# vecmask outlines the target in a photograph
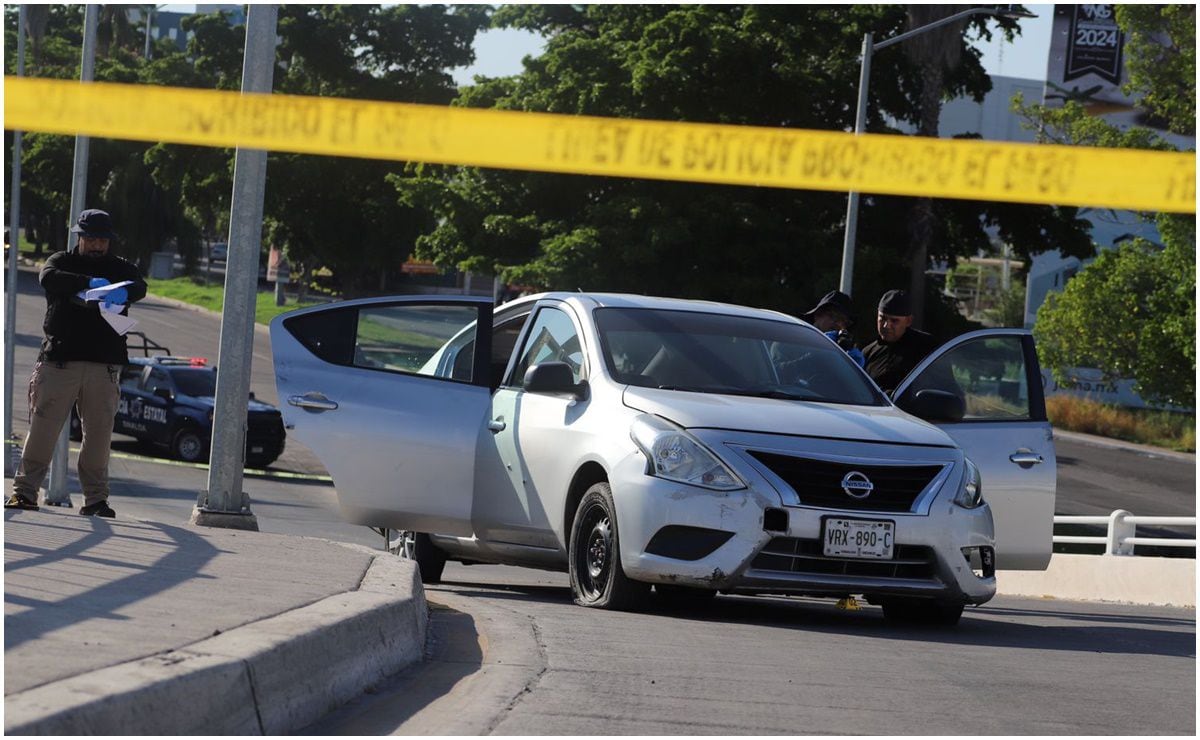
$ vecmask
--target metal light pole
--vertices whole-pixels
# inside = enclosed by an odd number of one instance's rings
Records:
[[[258,530],[257,520],[250,511],[249,500],[242,489],[246,426],[254,327],[254,311],[261,240],[267,152],[240,148],[236,151],[225,281],[224,304],[218,361],[219,365],[207,490],[200,492],[190,520],[195,525]],[[247,18],[242,93],[271,93],[275,57],[277,6],[250,4]]]
[[[21,131],[14,131],[12,175],[10,194],[10,250],[7,259],[4,342],[5,352],[4,387],[4,402],[5,414],[3,431],[4,439],[4,473],[7,478],[15,476],[17,466],[14,457],[16,446],[12,441],[13,425],[13,387],[15,336],[15,320],[19,248],[20,242],[20,198],[22,143],[23,135]],[[18,19],[17,65],[16,76],[24,76],[26,4],[20,4]]]
[[[52,458],[44,503],[54,506],[72,507],[70,497],[66,490],[67,476],[69,422],[61,429]],[[90,138],[86,136],[76,136],[72,186],[68,228],[76,222],[85,205]],[[99,9],[99,5],[89,4],[85,8],[84,32],[81,67],[81,82],[87,83],[93,80]],[[69,249],[72,235],[69,231],[67,244]]]
[[[986,14],[1009,18],[1036,18],[1035,14],[998,7],[990,8],[972,8],[874,44],[872,32],[864,34],[855,130],[855,135],[864,133],[871,62],[874,52],[906,40],[914,36],[977,14]],[[849,195],[839,290],[851,296],[851,291],[859,205],[859,193],[850,191]]]

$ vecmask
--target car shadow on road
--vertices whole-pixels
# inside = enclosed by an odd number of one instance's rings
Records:
[[[886,621],[880,608],[860,601],[858,610],[840,609],[832,599],[737,596],[720,595],[711,602],[683,607],[651,597],[639,616],[714,623],[738,624],[836,634],[859,634],[886,639],[953,644],[1115,654],[1153,655],[1194,658],[1196,645],[1195,621],[1182,618],[1099,612],[1094,605],[1056,602],[1056,609],[1021,609],[992,606],[968,608],[957,627],[901,625]],[[475,591],[486,598],[574,607],[569,588],[549,585],[510,585],[456,581],[445,585]]]

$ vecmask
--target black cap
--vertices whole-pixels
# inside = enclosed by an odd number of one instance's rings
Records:
[[[878,313],[894,316],[906,316],[911,315],[912,311],[908,293],[906,291],[893,289],[888,291],[881,297],[878,308]]]
[[[88,209],[81,212],[76,225],[72,226],[71,232],[94,238],[103,238],[114,239],[118,237],[112,230],[112,225],[110,216],[107,212],[96,209]]]
[[[824,309],[832,309],[846,317],[849,323],[853,325],[855,318],[851,299],[847,294],[835,290],[824,295],[813,309],[802,315],[803,319],[810,322],[818,312]]]

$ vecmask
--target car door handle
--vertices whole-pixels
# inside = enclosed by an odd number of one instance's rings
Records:
[[[496,434],[506,429],[506,422],[501,419],[496,419],[494,420],[490,420],[487,425],[489,430]]]
[[[1034,453],[1029,450],[1021,449],[1009,456],[1010,461],[1023,467],[1028,467],[1033,465],[1042,463],[1044,461],[1042,455]]]
[[[338,404],[319,393],[311,392],[303,395],[289,396],[288,401],[289,405],[315,411],[337,410]]]

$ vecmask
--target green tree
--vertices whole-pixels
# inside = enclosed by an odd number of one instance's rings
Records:
[[[1062,381],[1071,367],[1099,368],[1110,378],[1134,378],[1136,390],[1149,400],[1193,407],[1195,391],[1195,217],[1190,215],[1145,213],[1140,216],[1155,222],[1162,244],[1140,239],[1103,253],[1069,282],[1061,295],[1049,297],[1039,310],[1035,330],[1043,363]],[[1139,96],[1154,115],[1152,121],[1163,124],[1175,133],[1195,135],[1195,6],[1117,6],[1117,21],[1129,41],[1125,51],[1131,80],[1126,91]],[[1167,150],[1174,148],[1154,130],[1142,127],[1120,129],[1088,114],[1075,102],[1056,109],[1026,104],[1018,98],[1013,104],[1048,141],[1078,145]]]
[[[1195,404],[1195,281],[1185,279],[1195,271],[1195,228],[1178,219],[1171,225],[1164,224],[1166,247],[1139,240],[1102,252],[1097,259],[1068,283],[1061,294],[1051,294],[1038,312],[1035,333],[1041,358],[1060,382],[1067,382],[1069,367],[1099,368],[1108,379],[1135,378],[1134,389],[1147,400],[1189,407]]]
[[[425,177],[395,180],[402,204],[428,206],[440,216],[438,227],[418,240],[417,254],[445,267],[500,274],[506,282],[539,288],[616,290],[734,301],[799,313],[836,285],[839,272],[846,194],[464,168],[424,168]],[[534,30],[547,38],[544,54],[526,59],[523,74],[501,79],[479,79],[461,92],[457,106],[845,131],[852,128],[862,34],[871,30],[879,39],[905,31],[904,6],[747,5],[621,5],[553,6],[503,6],[493,17],[496,24]],[[991,246],[984,227],[993,226],[1024,255],[1059,246],[1072,253],[1091,253],[1074,209],[938,200],[931,258],[949,258]],[[887,288],[901,287],[911,198],[869,195],[863,198],[854,290],[861,315],[871,315],[876,298]],[[918,123],[922,70],[895,46],[877,54],[870,96],[868,131],[891,132],[888,120]],[[982,97],[991,86],[976,49],[965,47],[960,65],[946,73],[941,94]],[[925,325],[943,334],[963,325],[954,308],[933,297],[935,308]],[[862,321],[859,339],[871,339],[871,321]]]

